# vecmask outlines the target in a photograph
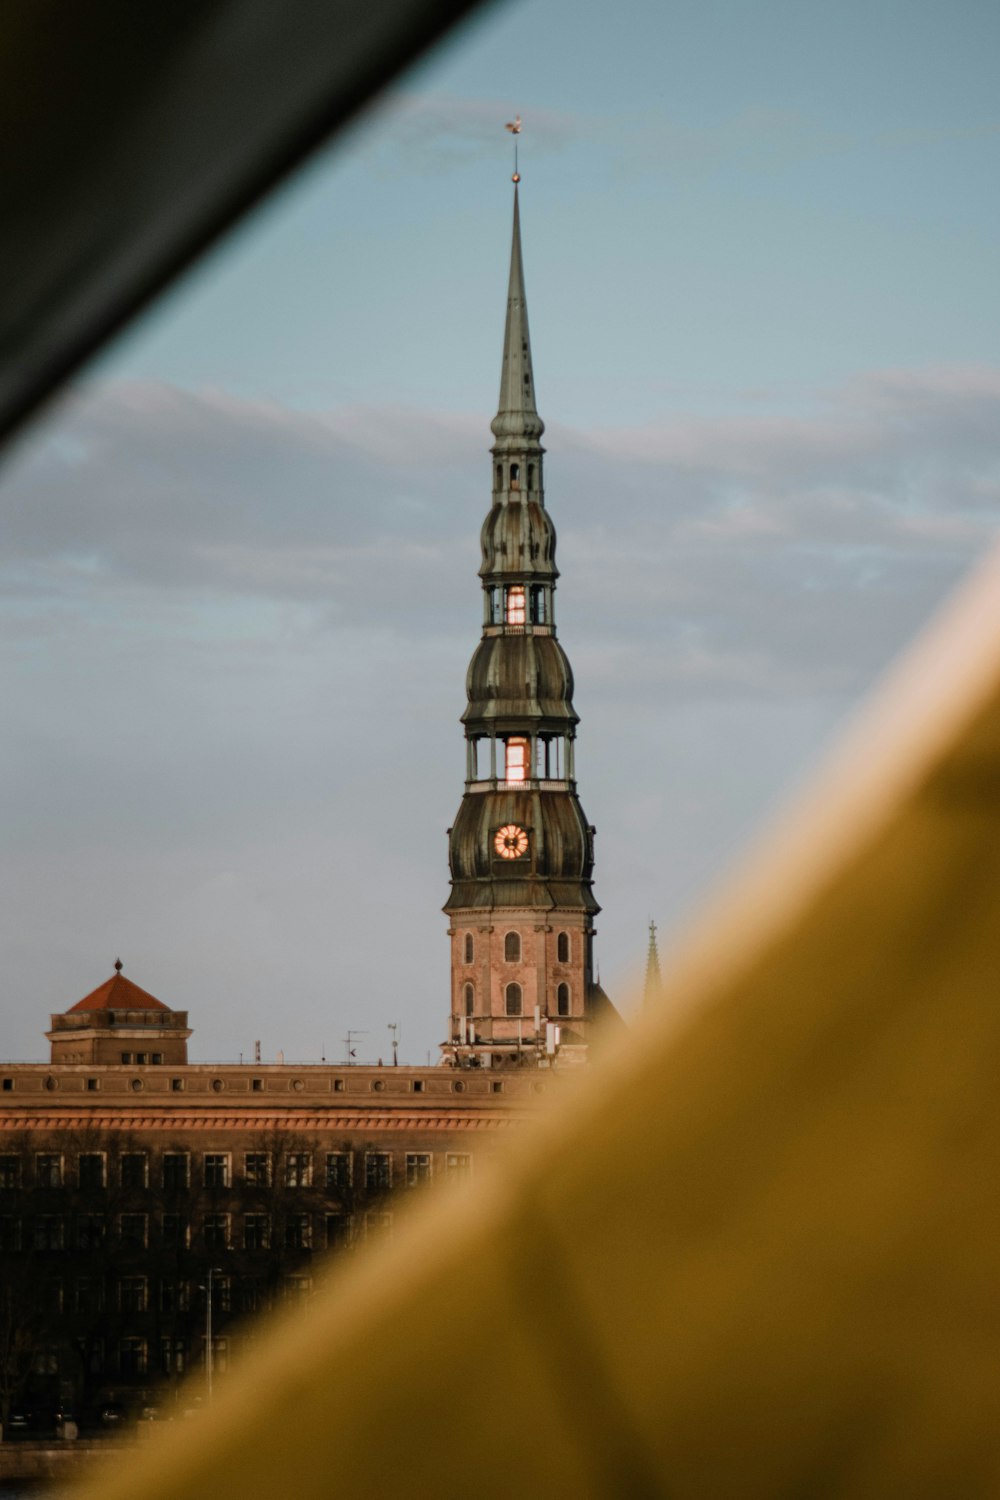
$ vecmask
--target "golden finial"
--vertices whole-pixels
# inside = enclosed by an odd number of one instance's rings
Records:
[[[516,186],[521,179],[518,169],[518,147],[517,138],[522,129],[522,123],[520,115],[516,115],[514,122],[506,122],[505,127],[514,137],[514,172],[512,175],[512,180]]]

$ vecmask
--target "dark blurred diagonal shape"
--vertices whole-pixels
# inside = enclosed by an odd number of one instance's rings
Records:
[[[162,6],[127,0],[12,0],[4,7],[0,65],[0,437],[10,432],[36,405],[218,235],[472,5],[472,0],[279,0],[174,0]]]

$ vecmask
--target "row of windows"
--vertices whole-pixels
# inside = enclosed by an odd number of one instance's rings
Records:
[[[521,486],[521,478],[520,463],[512,462],[509,467],[509,487],[513,490],[519,490]],[[535,466],[532,462],[526,466],[526,476],[527,488],[529,492],[534,491]],[[497,489],[504,489],[504,466],[499,461],[496,466],[496,483]],[[527,373],[524,377],[524,383],[527,388],[530,384],[530,379]]]
[[[516,983],[510,983],[505,987],[504,994],[505,1014],[510,1017],[518,1017],[522,1015],[523,997],[522,987]],[[569,1016],[571,1012],[570,998],[570,987],[565,983],[560,983],[556,990],[556,1014],[561,1017]],[[464,1010],[465,1016],[471,1018],[475,1016],[475,986],[471,983],[466,983],[463,990]]]
[[[515,931],[509,931],[504,936],[504,958],[506,962],[520,962],[522,954],[521,935]],[[566,964],[570,962],[571,949],[570,934],[562,930],[557,936],[557,963]],[[475,941],[473,933],[467,932],[464,937],[464,964],[472,964],[475,959]]]
[[[353,1153],[349,1152],[326,1153],[321,1159],[325,1173],[325,1186],[328,1191],[345,1191],[353,1185]],[[288,1188],[313,1186],[314,1161],[312,1152],[285,1153],[281,1161],[281,1181]],[[118,1182],[125,1189],[146,1189],[149,1184],[149,1157],[147,1152],[123,1153],[118,1160]],[[186,1190],[191,1184],[191,1155],[185,1153],[165,1153],[160,1160],[163,1190],[170,1191]],[[81,1153],[77,1159],[77,1179],[80,1189],[99,1189],[108,1186],[108,1159],[105,1153]],[[202,1178],[205,1188],[229,1188],[232,1184],[232,1157],[230,1152],[207,1152],[202,1154]],[[247,1185],[266,1187],[273,1183],[273,1160],[271,1152],[254,1151],[243,1153],[243,1180]],[[364,1156],[366,1190],[372,1191],[391,1186],[392,1156],[388,1152],[367,1152]],[[35,1184],[49,1188],[65,1186],[65,1164],[62,1154],[38,1153],[35,1157]],[[0,1156],[0,1189],[18,1189],[22,1184],[22,1158],[14,1155]],[[407,1184],[430,1176],[431,1153],[406,1153]],[[446,1171],[455,1172],[467,1170],[471,1158],[465,1153],[445,1153]]]
[[[209,1085],[212,1091],[221,1092],[227,1087],[241,1087],[243,1080],[235,1084],[220,1077],[214,1077]],[[171,1090],[177,1092],[184,1091],[187,1081],[182,1077],[171,1077],[170,1082]],[[425,1092],[425,1080],[417,1078],[409,1080],[409,1086],[414,1093]],[[330,1084],[332,1092],[345,1092],[346,1086],[344,1078],[334,1078]],[[85,1081],[87,1091],[97,1091],[102,1081],[97,1077],[88,1077]],[[301,1078],[294,1078],[285,1086],[296,1092],[303,1091],[305,1084]],[[251,1092],[260,1092],[264,1090],[264,1079],[253,1077],[250,1081]],[[50,1076],[44,1080],[44,1089],[52,1091],[59,1089],[58,1078]],[[3,1091],[13,1092],[16,1080],[8,1075],[1,1080]],[[132,1078],[129,1086],[135,1091],[141,1091],[145,1086],[142,1078]],[[371,1083],[372,1090],[381,1091],[384,1087],[383,1080],[376,1080]],[[137,1063],[146,1061],[146,1054],[136,1054],[134,1059]],[[122,1062],[132,1061],[132,1054],[122,1053]]]
[[[325,1222],[327,1246],[340,1243],[344,1237],[344,1225],[350,1221],[350,1215],[328,1215],[294,1214],[283,1217],[276,1226],[270,1213],[243,1214],[234,1231],[233,1216],[227,1212],[203,1215],[200,1227],[202,1244],[208,1250],[227,1250],[237,1245],[249,1251],[283,1247],[287,1250],[307,1250],[313,1248],[316,1217]],[[26,1221],[12,1216],[0,1216],[0,1251],[60,1251],[69,1248],[91,1250],[107,1244],[108,1223],[103,1215],[83,1215],[71,1222],[59,1215],[38,1215]],[[120,1244],[129,1249],[149,1249],[150,1216],[143,1214],[117,1215],[116,1226]],[[158,1215],[159,1244],[166,1249],[187,1249],[191,1244],[192,1223],[184,1216],[173,1214]],[[419,1156],[407,1163],[407,1181],[412,1187],[430,1179],[430,1158]]]
[[[533,585],[529,588],[519,585],[491,586],[486,589],[488,624],[522,627],[527,623],[534,625],[544,625],[549,623],[549,588],[544,585]]]

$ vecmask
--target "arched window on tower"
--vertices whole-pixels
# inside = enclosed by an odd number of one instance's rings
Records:
[[[467,983],[464,987],[464,1013],[467,1018],[472,1018],[475,1013],[475,989],[473,984]]]
[[[520,490],[520,470],[518,464],[512,463],[510,466],[510,486],[511,490]]]
[[[496,487],[498,490],[503,488],[503,466],[499,462],[496,466]]]
[[[527,468],[527,487],[529,492],[534,491],[534,482],[535,468],[533,464],[529,464]]]
[[[568,933],[564,931],[558,933],[557,942],[557,962],[565,964],[570,962],[570,938]]]
[[[474,939],[473,934],[467,932],[464,937],[464,963],[471,964],[474,959]]]
[[[520,934],[515,931],[510,931],[505,934],[504,943],[504,958],[506,962],[521,962],[521,941]]]
[[[505,1012],[507,1016],[520,1016],[522,1012],[522,990],[520,985],[515,982],[507,985],[505,991]]]
[[[525,589],[523,585],[513,585],[507,587],[505,601],[505,621],[506,625],[525,626]]]
[[[568,984],[564,983],[560,983],[557,988],[557,1014],[561,1017],[569,1016],[570,1012],[570,992]]]

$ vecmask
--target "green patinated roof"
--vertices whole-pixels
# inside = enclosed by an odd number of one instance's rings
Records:
[[[498,413],[490,426],[497,439],[538,440],[545,428],[536,408],[521,246],[518,191],[515,184],[512,243],[506,321]]]

